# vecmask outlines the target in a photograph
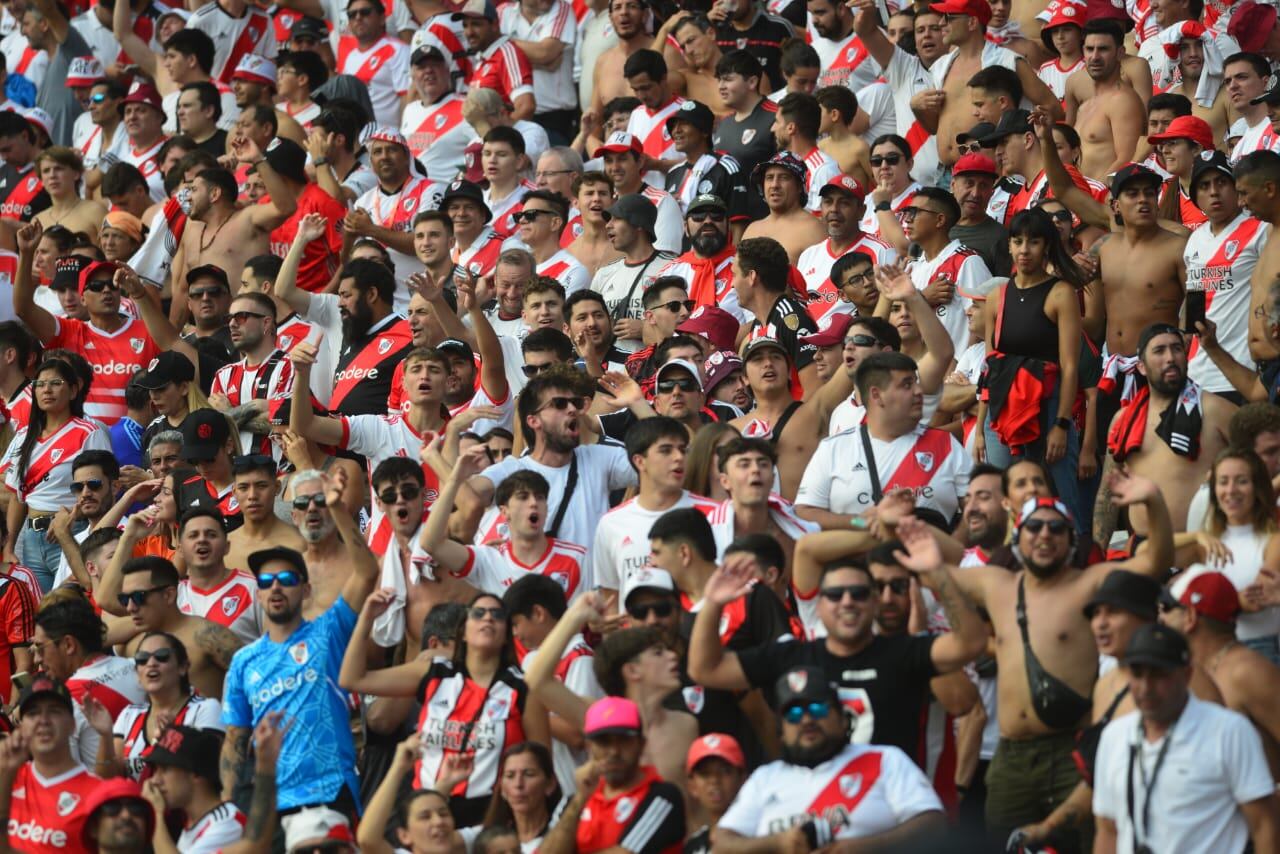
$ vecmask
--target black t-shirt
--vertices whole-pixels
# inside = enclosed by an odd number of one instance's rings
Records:
[[[712,153],[701,157],[695,165],[685,161],[674,167],[667,173],[666,190],[680,201],[687,203],[697,196],[709,193],[715,195],[727,203],[730,220],[744,220],[749,218],[746,178],[735,158],[730,155],[719,155]]]
[[[803,306],[790,295],[784,295],[777,300],[768,315],[763,334],[780,342],[792,356],[796,371],[804,369],[813,363],[817,347],[804,341],[806,336],[817,331],[816,324]],[[753,331],[760,328],[760,322],[756,321]]]
[[[730,155],[738,162],[744,183],[747,187],[747,211],[751,219],[761,219],[768,215],[768,210],[762,196],[750,186],[751,177],[756,166],[770,159],[777,151],[776,141],[771,130],[778,110],[775,103],[764,97],[746,118],[740,121],[732,114],[722,118],[713,135],[713,147]]]
[[[737,30],[729,20],[716,26],[716,40],[721,50],[726,52],[737,49],[747,50],[758,58],[769,80],[771,90],[775,91],[785,86],[785,79],[780,68],[781,44],[796,35],[795,27],[787,19],[758,9],[749,27],[744,30]]]
[[[29,222],[38,214],[51,206],[51,200],[40,179],[34,165],[30,165],[24,170],[20,171],[7,164],[0,166],[0,218]]]
[[[226,154],[226,143],[228,134],[225,130],[217,129],[213,135],[204,141],[196,143],[197,149],[204,151],[216,157],[220,157]]]
[[[710,826],[703,826],[688,837],[684,843],[683,854],[710,854],[711,850],[710,833]]]
[[[750,684],[764,689],[767,700],[774,704],[773,688],[777,680],[790,669],[804,665],[820,667],[840,689],[842,702],[855,714],[854,741],[899,747],[919,763],[921,719],[930,698],[930,680],[938,674],[930,658],[933,636],[875,636],[867,647],[853,656],[841,657],[830,653],[825,640],[804,642],[780,641],[737,652],[740,664]]]

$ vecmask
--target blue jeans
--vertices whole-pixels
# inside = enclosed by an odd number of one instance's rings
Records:
[[[21,564],[31,569],[37,580],[43,593],[47,593],[52,589],[53,583],[62,555],[62,550],[57,542],[50,542],[46,537],[47,531],[35,531],[24,521],[16,543],[17,556]]]
[[[1079,438],[1077,429],[1073,422],[1068,431],[1066,451],[1062,458],[1048,467],[1057,495],[1074,514],[1077,531],[1082,537],[1090,534],[1092,510],[1081,506],[1082,500],[1078,475],[1079,451]],[[1040,438],[1034,443],[1023,448],[1023,457],[1044,462],[1046,439],[1058,413],[1058,396],[1056,391],[1051,397],[1042,401],[1040,420]],[[983,426],[986,444],[986,462],[1007,469],[1016,459],[990,426],[990,410],[986,422]],[[1013,508],[1016,515],[1022,508]]]

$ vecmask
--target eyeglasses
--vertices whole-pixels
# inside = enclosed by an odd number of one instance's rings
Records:
[[[558,175],[574,174],[574,170],[548,170],[546,171],[540,171],[535,173],[535,178],[541,179],[548,178]]]
[[[675,608],[674,603],[667,601],[657,601],[652,603],[626,606],[627,613],[634,619],[640,621],[646,620],[651,613],[660,619],[665,619],[671,616]]]
[[[374,7],[362,7],[354,9],[347,9],[347,15],[349,19],[356,19],[373,15],[377,12]]]
[[[1039,533],[1047,527],[1050,534],[1057,536],[1067,533],[1071,528],[1070,523],[1063,520],[1028,519],[1021,525],[1022,529],[1034,535]]]
[[[394,487],[390,488],[378,493],[378,499],[384,504],[392,504],[396,503],[398,499],[406,501],[413,501],[419,498],[423,490],[415,484],[406,483],[399,486],[399,491]]]
[[[806,714],[813,720],[822,720],[830,715],[832,708],[831,703],[824,701],[819,701],[806,704],[798,703],[789,706],[783,710],[782,716],[787,723],[793,724],[799,724]]]
[[[522,373],[529,378],[535,377],[542,372],[551,368],[556,363],[545,363],[547,364],[536,365],[526,364],[521,366]]]
[[[174,586],[175,585],[160,585],[148,589],[140,590],[127,593],[121,593],[117,595],[117,600],[122,608],[127,608],[131,602],[135,607],[141,607],[145,602],[149,595]]]
[[[227,292],[218,286],[214,288],[207,288],[188,290],[188,297],[193,300],[213,299]]]
[[[902,162],[902,155],[898,154],[889,154],[887,155],[877,155],[870,157],[870,162],[873,167],[879,167],[883,165],[895,166]]]
[[[134,654],[133,659],[137,666],[146,666],[153,657],[159,663],[165,663],[171,660],[174,656],[174,651],[169,648],[161,648],[153,651],[139,651]]]
[[[687,220],[696,224],[700,224],[708,220],[718,223],[726,221],[726,214],[718,212],[700,211],[686,215]]]
[[[848,285],[859,284],[866,282],[874,281],[874,272],[870,270],[862,273],[855,273],[846,275],[844,284]]]
[[[533,223],[539,215],[558,216],[555,212],[546,210],[536,209],[526,209],[518,212],[513,215],[514,222],[519,223]]]
[[[255,454],[233,457],[231,462],[233,473],[238,474],[252,470],[265,468],[274,471],[277,466],[276,460],[270,456],[263,454]]]
[[[821,596],[828,601],[834,603],[841,603],[847,593],[856,602],[866,602],[871,598],[872,590],[869,585],[861,584],[826,587],[820,589]]]
[[[73,481],[70,485],[71,492],[76,495],[87,488],[91,491],[97,491],[103,488],[105,481],[98,479],[89,479],[84,481]]]
[[[101,104],[107,99],[107,95],[104,93],[93,93],[89,99],[91,103],[97,104]]]
[[[551,398],[535,412],[540,412],[548,408],[553,408],[560,411],[567,410],[570,406],[574,406],[580,410],[585,410],[587,406],[586,397],[576,397],[556,396]]]
[[[32,387],[37,390],[44,388],[48,388],[54,390],[58,389],[67,384],[66,381],[61,379],[51,379],[49,380],[37,380],[32,383]]]
[[[135,798],[118,798],[106,802],[96,809],[107,817],[114,817],[126,811],[134,817],[145,820],[151,811],[148,804]]]
[[[311,494],[300,494],[296,495],[292,502],[293,509],[307,511],[313,502],[319,508],[325,508],[327,505],[327,501],[323,491]]]
[[[507,620],[507,612],[505,608],[500,606],[494,607],[472,606],[468,611],[468,616],[474,620],[481,620],[488,616],[492,617],[496,621],[501,622]]]
[[[86,283],[83,291],[97,293],[108,290],[119,291],[119,287],[115,283],[113,279],[95,279]]]
[[[682,307],[691,313],[696,308],[696,303],[693,299],[683,300],[674,300],[660,304],[653,308],[663,308],[672,313],[678,313]]]
[[[931,209],[914,206],[910,206],[903,208],[900,212],[904,221],[909,221],[913,220],[920,214],[932,214],[942,216],[942,213]]]
[[[32,641],[29,645],[29,650],[32,655],[42,655],[43,647],[52,644],[56,643],[62,638],[55,638],[42,642],[38,642]]]
[[[294,570],[284,570],[276,573],[265,573],[257,576],[257,583],[260,590],[268,590],[277,582],[284,588],[298,587],[302,582],[302,576]]]
[[[910,588],[910,579],[906,578],[895,578],[888,581],[873,580],[873,584],[878,595],[882,595],[886,587],[894,594],[899,596],[908,595]]]
[[[248,319],[253,318],[261,320],[266,319],[269,315],[261,313],[246,311],[240,311],[229,314],[229,322],[240,324],[246,323]]]
[[[661,394],[669,394],[678,389],[683,392],[690,393],[698,391],[699,389],[697,382],[691,378],[680,378],[680,379],[660,381],[656,383],[656,391]]]

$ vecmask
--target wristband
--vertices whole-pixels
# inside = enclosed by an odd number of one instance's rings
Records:
[[[869,528],[869,524],[865,518],[861,516],[853,516],[850,521],[850,525],[854,530],[863,531],[867,530]]]
[[[1066,417],[1058,417],[1055,422],[1055,426],[1059,427],[1065,430],[1069,430],[1072,424],[1071,419]]]
[[[879,202],[874,205],[874,212],[886,212],[891,211],[891,204],[888,202]]]
[[[317,159],[312,161],[314,165],[319,166],[327,165],[329,162],[327,158]]]

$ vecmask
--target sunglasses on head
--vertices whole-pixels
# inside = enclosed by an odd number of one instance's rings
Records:
[[[118,292],[119,288],[115,283],[113,279],[95,279],[85,283],[84,291],[98,293],[110,290]]]
[[[690,299],[682,301],[674,300],[655,306],[655,308],[664,308],[672,313],[678,313],[682,307],[691,312],[695,309],[696,305],[695,300]]]
[[[82,481],[74,481],[70,484],[71,492],[77,494],[83,491],[87,488],[91,491],[99,491],[104,485],[105,481],[98,479],[89,479]]]
[[[152,593],[161,591],[174,585],[161,585],[151,588],[125,593],[118,593],[117,598],[119,603],[122,608],[127,608],[131,603],[137,607],[141,607],[145,602],[148,596]]]
[[[302,576],[296,571],[291,569],[278,572],[261,574],[257,576],[257,582],[260,590],[270,589],[277,581],[282,587],[289,588],[299,586],[302,582]]]
[[[327,500],[323,492],[308,494],[298,494],[292,501],[293,508],[299,510],[308,510],[313,501],[318,508],[325,508],[327,505]]]
[[[687,393],[692,393],[699,390],[697,382],[691,378],[680,378],[672,380],[664,380],[656,383],[656,391],[661,394],[668,394],[673,392],[677,389]]]
[[[399,488],[393,487],[384,490],[378,494],[379,500],[384,504],[394,504],[398,500],[413,501],[419,498],[422,492],[421,488],[415,484],[409,483],[401,484]]]
[[[718,212],[700,211],[686,215],[687,219],[697,225],[709,220],[713,222],[724,222],[726,219],[726,214]]]
[[[831,714],[832,707],[830,703],[825,701],[806,703],[798,703],[791,705],[784,709],[782,715],[785,721],[791,724],[799,724],[806,714],[813,720],[823,720]]]
[[[855,602],[866,602],[871,598],[872,590],[869,585],[861,584],[852,584],[854,585],[834,586],[821,588],[820,592],[824,599],[833,603],[838,603],[842,602],[846,593],[853,598]]]
[[[908,594],[910,587],[910,579],[906,578],[895,578],[888,581],[873,580],[873,584],[877,593],[882,595],[886,587],[894,594],[900,596]]]
[[[571,405],[576,407],[580,410],[585,410],[587,405],[584,397],[556,396],[549,399],[538,411],[544,410],[548,408],[553,408],[560,411],[567,410]]]
[[[1022,528],[1033,535],[1038,534],[1047,527],[1050,534],[1057,536],[1067,533],[1071,527],[1067,521],[1056,519],[1052,520],[1038,519],[1029,519],[1023,523]]]
[[[146,666],[153,657],[159,663],[165,663],[174,658],[174,651],[169,648],[161,648],[153,651],[139,651],[134,654],[133,659],[137,666]]]
[[[481,620],[488,616],[492,617],[496,621],[501,622],[507,620],[507,612],[505,608],[500,606],[491,607],[477,606],[473,606],[468,609],[468,614],[471,619],[477,620]]]
[[[902,155],[896,154],[878,155],[870,157],[870,162],[873,167],[879,167],[883,165],[895,166],[902,162]]]
[[[655,601],[655,602],[626,606],[627,613],[634,619],[640,621],[646,620],[651,613],[660,619],[665,619],[671,616],[674,610],[674,603],[667,601]]]

